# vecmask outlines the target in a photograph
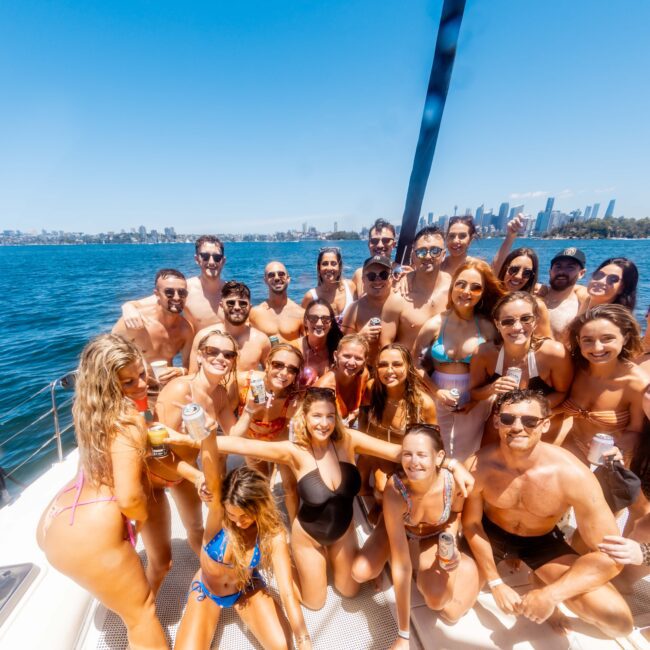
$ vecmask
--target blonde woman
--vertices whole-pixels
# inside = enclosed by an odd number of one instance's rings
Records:
[[[139,526],[147,520],[147,498],[143,478],[148,447],[144,421],[135,408],[134,401],[146,397],[146,374],[141,354],[134,345],[117,335],[103,335],[90,342],[82,352],[77,377],[73,416],[80,459],[77,478],[66,485],[50,504],[38,523],[37,539],[50,564],[86,589],[104,605],[118,614],[126,626],[129,644],[134,650],[168,648],[165,636],[155,613],[155,600],[140,560],[133,546],[135,542],[131,519]]]

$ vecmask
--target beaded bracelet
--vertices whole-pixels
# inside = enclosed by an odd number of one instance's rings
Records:
[[[650,566],[650,543],[640,543],[639,546],[640,546],[643,558],[642,561],[642,565]]]

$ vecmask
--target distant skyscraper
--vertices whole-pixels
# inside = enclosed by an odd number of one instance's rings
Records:
[[[302,230],[303,234],[306,234],[307,232],[307,222],[303,222],[302,226]]]
[[[509,208],[509,202],[503,202],[500,206],[498,216],[498,229],[504,231],[505,231],[507,224]]]
[[[545,212],[549,213],[549,214],[553,211],[554,203],[554,197],[548,197],[546,204]]]
[[[420,217],[419,221],[418,222],[418,231],[426,226],[424,217]]]
[[[614,216],[615,203],[615,199],[611,199],[609,203],[607,209],[605,213],[605,218],[610,218]]]
[[[592,206],[588,205],[585,209],[584,216],[583,220],[587,220],[590,219],[592,208]]]
[[[509,219],[512,220],[517,214],[522,213],[523,213],[524,209],[524,205],[522,203],[521,205],[513,206],[513,207],[510,211]]]
[[[334,227],[333,231],[334,233],[338,232],[338,225],[336,221],[334,223]]]
[[[429,212],[428,214],[427,223],[429,226],[433,225],[433,218],[434,214],[433,212]]]
[[[484,204],[482,204],[477,208],[476,213],[474,219],[476,225],[481,226],[482,226],[483,222],[484,212]]]
[[[600,206],[600,204],[599,203],[595,203],[592,210],[591,215],[591,219],[596,219],[597,217]]]

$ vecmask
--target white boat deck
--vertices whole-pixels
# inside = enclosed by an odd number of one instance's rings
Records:
[[[47,648],[52,650],[91,649],[116,650],[127,647],[125,630],[119,618],[107,611],[78,586],[49,566],[35,541],[36,523],[47,502],[76,471],[76,453],[72,453],[63,464],[55,464],[51,470],[27,488],[16,502],[0,511],[0,529],[3,535],[1,565],[33,562],[38,568],[38,574],[14,610],[0,628],[0,649],[31,648]],[[489,592],[483,592],[474,608],[454,626],[445,625],[424,603],[414,587],[412,599],[412,648],[428,650],[483,648],[487,649],[584,650],[624,649],[650,650],[650,645],[637,630],[631,637],[614,641],[605,639],[594,628],[570,616],[573,630],[568,637],[558,634],[547,624],[537,625],[522,617],[508,617],[498,610]],[[373,585],[365,585],[356,599],[343,599],[330,588],[326,605],[320,612],[303,611],[316,648],[326,650],[381,650],[389,647],[396,635],[394,596],[389,580],[385,578],[383,591],[376,591]],[[199,562],[187,545],[180,522],[174,511],[173,532],[174,567],[163,584],[158,599],[158,612],[171,644],[181,618],[191,580]],[[246,631],[233,610],[224,610],[212,646],[235,650],[260,647]],[[642,582],[630,603],[639,626],[650,625],[650,582]],[[522,592],[530,588],[526,572],[510,573],[508,567],[502,567],[504,579]],[[365,522],[359,511],[357,530],[361,541],[366,537]]]

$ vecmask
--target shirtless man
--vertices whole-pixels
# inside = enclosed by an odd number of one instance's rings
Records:
[[[358,333],[366,338],[369,348],[367,363],[372,367],[379,349],[379,340],[382,329],[381,317],[384,306],[389,303],[404,304],[404,300],[397,294],[393,294],[391,290],[391,262],[389,257],[377,255],[366,259],[362,269],[363,287],[361,297],[351,304],[345,313],[341,328],[345,334]],[[379,324],[372,325],[368,322],[374,317],[380,320]],[[395,310],[399,309],[395,305]]]
[[[195,335],[190,358],[190,372],[197,372],[196,355],[199,342],[208,331],[216,329],[220,329],[233,336],[237,343],[239,350],[239,355],[237,361],[237,371],[257,370],[264,363],[271,349],[271,344],[267,335],[249,323],[248,319],[251,309],[250,290],[245,284],[234,281],[229,281],[223,284],[221,305],[225,318],[223,322],[206,327]]]
[[[184,316],[193,327],[196,332],[216,322],[223,320],[223,313],[220,309],[221,291],[224,283],[220,276],[226,260],[224,253],[224,245],[217,237],[210,235],[203,235],[196,240],[195,247],[195,260],[201,270],[201,275],[190,278],[187,284],[188,295],[186,300]],[[122,308],[122,314],[127,326],[131,329],[136,329],[144,327],[139,309],[156,303],[155,296],[150,296],[141,300],[126,302]]]
[[[370,257],[378,256],[390,259],[393,251],[397,244],[395,228],[392,224],[382,219],[377,219],[370,229],[369,233],[368,246]],[[364,268],[358,268],[355,272],[352,279],[357,291],[357,295],[361,296],[364,290],[363,273]],[[397,264],[391,264],[391,268]]]
[[[277,337],[279,342],[290,342],[299,338],[302,332],[304,309],[288,297],[287,292],[291,279],[283,263],[276,261],[272,261],[265,267],[264,276],[264,281],[268,288],[268,298],[250,310],[250,323],[269,337]]]
[[[537,294],[544,302],[548,309],[553,338],[566,344],[568,340],[568,327],[571,322],[578,314],[581,305],[588,297],[586,288],[576,284],[585,274],[586,259],[584,253],[579,249],[572,247],[560,251],[552,260],[549,275],[549,285],[542,285]]]
[[[383,324],[380,337],[380,348],[389,343],[398,342],[407,347],[413,356],[417,336],[422,326],[428,319],[445,310],[447,302],[449,283],[439,270],[444,257],[444,241],[442,233],[437,227],[427,226],[417,233],[414,240],[412,257],[414,270],[403,278],[400,293],[405,300],[387,302],[383,314]]]
[[[623,568],[598,548],[605,536],[618,534],[616,523],[594,475],[569,452],[557,446],[541,442],[541,437],[549,428],[549,408],[546,399],[536,391],[516,390],[501,395],[494,406],[494,422],[499,434],[499,443],[484,447],[466,463],[475,477],[475,486],[465,503],[463,514],[463,531],[480,571],[500,609],[509,614],[522,615],[538,624],[547,621],[561,601],[580,618],[594,625],[612,639],[632,632],[633,620],[627,604],[610,582]],[[536,587],[522,596],[503,582],[496,566],[505,558],[522,560],[534,572]],[[589,551],[581,557],[568,545],[556,524],[570,507],[574,509],[580,534]]]
[[[124,318],[120,318],[112,329],[112,333],[119,334],[136,345],[142,353],[145,360],[149,363],[156,361],[167,361],[168,368],[157,371],[158,383],[163,386],[174,377],[186,374],[193,337],[193,328],[181,314],[188,295],[187,284],[184,274],[174,269],[161,269],[156,273],[154,290],[155,304],[140,307],[139,313],[143,322],[143,327],[136,329],[129,328]],[[173,358],[181,352],[182,367],[172,367]]]

